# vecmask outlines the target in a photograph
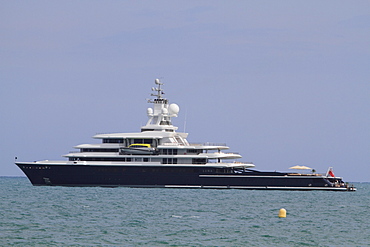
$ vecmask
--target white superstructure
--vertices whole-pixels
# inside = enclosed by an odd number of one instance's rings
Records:
[[[141,127],[141,132],[133,133],[122,133],[102,134],[96,135],[92,138],[103,140],[100,144],[83,144],[74,147],[80,152],[72,152],[63,156],[68,158],[70,164],[87,164],[91,165],[96,164],[101,165],[106,164],[133,165],[194,166],[233,167],[250,168],[255,166],[251,163],[244,163],[236,162],[235,159],[242,158],[240,154],[224,152],[230,148],[223,144],[213,144],[209,143],[201,144],[190,144],[187,140],[188,133],[175,132],[178,128],[172,125],[171,118],[177,117],[180,109],[177,104],[170,104],[168,100],[162,97],[164,93],[162,87],[163,84],[157,78],[155,81],[156,87],[152,88],[154,99],[147,102],[152,103],[153,107],[147,109],[148,120],[145,126]]]

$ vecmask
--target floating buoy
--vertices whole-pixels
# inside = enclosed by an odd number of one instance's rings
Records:
[[[283,208],[282,207],[279,211],[279,216],[278,214],[279,218],[286,218],[286,210]]]

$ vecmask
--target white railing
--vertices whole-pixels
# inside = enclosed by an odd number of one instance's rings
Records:
[[[160,145],[167,146],[184,146],[184,144],[176,143],[163,143]]]
[[[226,146],[226,143],[213,143],[207,142],[205,143],[191,143],[188,145],[193,146]]]

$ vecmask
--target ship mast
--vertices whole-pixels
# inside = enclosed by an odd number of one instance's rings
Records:
[[[157,93],[158,94],[153,94],[152,92],[151,96],[156,96],[158,100],[159,99],[162,99],[162,96],[164,93],[163,89],[161,89],[161,86],[165,84],[161,83],[159,79],[155,79],[155,84],[159,86],[156,88],[152,87],[152,91],[156,91]],[[156,103],[152,100],[148,100],[148,103]]]
[[[148,121],[146,125],[141,128],[142,131],[157,131],[174,132],[179,128],[172,125],[171,118],[173,117],[177,117],[179,112],[179,108],[177,104],[169,104],[168,100],[161,96],[165,94],[161,86],[164,85],[159,79],[155,79],[155,83],[157,86],[152,88],[152,92],[153,91],[157,92],[150,95],[156,97],[155,99],[149,99],[148,102],[153,104],[153,108],[147,108]]]

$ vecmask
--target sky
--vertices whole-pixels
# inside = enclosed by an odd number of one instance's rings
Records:
[[[94,0],[66,1],[40,0],[30,1],[0,0],[0,176],[24,176],[14,164],[14,156],[20,161],[49,160],[65,160],[60,156],[74,150],[74,146],[85,143],[100,143],[91,136],[101,133],[136,132],[147,122],[146,109],[150,106],[147,102],[156,78],[162,79],[167,99],[180,106],[179,117],[172,120],[181,132],[186,131],[190,142],[205,142],[226,143],[232,152],[237,152],[244,157],[239,161],[253,162],[259,170],[288,171],[292,165],[305,165],[324,173],[333,166],[335,175],[344,177],[344,181],[361,182],[370,181],[370,1],[247,1],[188,1],[142,1]]]

